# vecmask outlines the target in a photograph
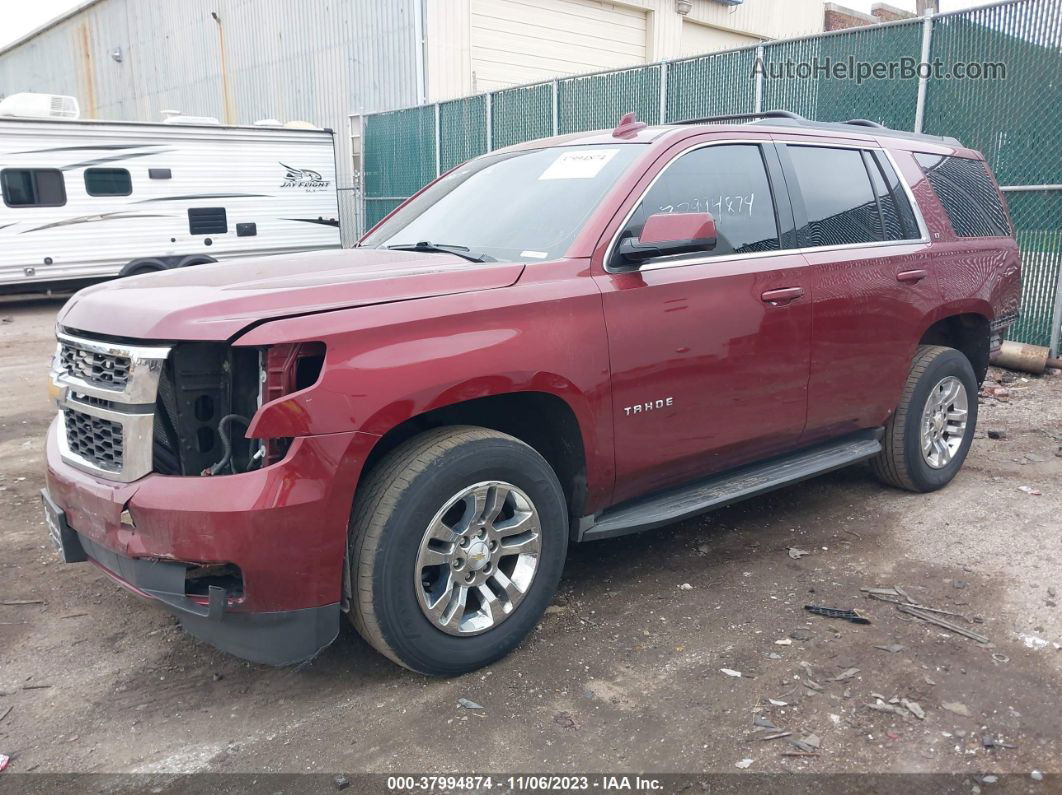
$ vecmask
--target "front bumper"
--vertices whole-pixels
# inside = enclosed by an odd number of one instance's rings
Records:
[[[285,460],[256,472],[216,477],[176,477],[149,475],[130,484],[104,480],[69,466],[60,458],[54,422],[47,442],[47,498],[58,512],[75,561],[79,551],[124,587],[173,611],[187,631],[223,650],[253,661],[279,665],[308,659],[333,640],[338,632],[348,522],[354,489],[362,464],[376,438],[362,433],[345,433],[297,438]],[[234,564],[242,574],[242,593],[231,595],[215,587],[207,598],[185,595],[188,565],[204,566]]]

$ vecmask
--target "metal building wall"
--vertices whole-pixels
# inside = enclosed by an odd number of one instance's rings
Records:
[[[68,94],[78,97],[84,118],[159,121],[162,109],[176,109],[185,114],[215,116],[225,123],[248,124],[260,119],[303,120],[334,130],[345,244],[355,240],[356,213],[348,115],[410,105],[418,102],[416,12],[421,0],[100,0],[46,30],[0,54],[0,97],[22,91]],[[111,55],[120,49],[120,63]]]

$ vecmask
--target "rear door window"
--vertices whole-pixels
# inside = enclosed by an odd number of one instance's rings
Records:
[[[800,231],[801,245],[805,247],[848,245],[882,241],[886,237],[877,199],[862,153],[859,149],[835,148],[789,144],[786,148],[799,186],[806,216],[806,224]]]
[[[684,257],[704,257],[777,250],[780,246],[777,221],[767,171],[760,146],[756,144],[727,144],[703,147],[681,155],[666,167],[649,189],[625,226],[620,238],[640,237],[646,218],[657,213],[710,212],[716,221],[718,244],[711,250]]]
[[[1004,206],[983,161],[962,157],[916,153],[915,158],[928,179],[948,216],[955,234],[960,237],[976,237],[1009,236],[1011,231]]]
[[[66,204],[65,184],[62,172],[55,169],[5,169],[0,172],[0,187],[5,205],[12,207],[51,207],[62,206]]]

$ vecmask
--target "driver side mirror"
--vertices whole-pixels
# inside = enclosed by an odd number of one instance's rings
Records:
[[[625,261],[632,263],[641,263],[652,258],[710,250],[715,247],[717,240],[716,222],[710,212],[693,212],[689,213],[656,213],[646,218],[640,238],[624,238],[619,242],[618,252]]]

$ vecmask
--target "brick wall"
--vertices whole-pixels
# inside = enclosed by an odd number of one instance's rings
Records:
[[[832,2],[826,2],[824,8],[824,30],[828,31],[852,28],[875,24],[879,21],[876,17]]]
[[[871,8],[871,15],[875,17],[879,22],[888,22],[914,18],[915,14],[885,3],[874,3]]]

